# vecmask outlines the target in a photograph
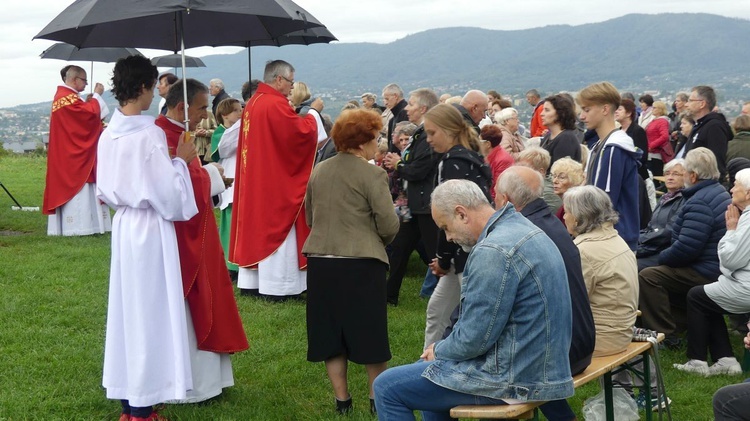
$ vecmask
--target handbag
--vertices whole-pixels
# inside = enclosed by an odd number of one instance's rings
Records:
[[[675,154],[674,150],[671,144],[672,143],[668,141],[663,144],[659,150],[660,156],[661,154],[662,162],[665,164],[672,160],[674,158]]]

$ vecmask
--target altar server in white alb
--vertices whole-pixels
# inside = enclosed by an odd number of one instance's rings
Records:
[[[110,112],[101,95],[105,89],[101,83],[96,83],[93,93],[85,100],[80,97],[80,92],[84,91],[88,83],[86,72],[79,66],[67,66],[60,71],[64,84],[58,86],[52,105],[50,125],[46,180],[43,201],[43,213],[48,215],[48,235],[57,236],[62,235],[67,236],[88,235],[110,231],[111,225],[109,209],[97,200],[95,186],[97,142],[102,131],[102,121]]]
[[[108,398],[121,400],[123,408],[121,421],[156,420],[157,416],[151,406],[169,400],[184,399],[193,386],[179,254],[173,221],[187,221],[198,212],[187,164],[197,156],[194,144],[181,141],[177,148],[175,157],[170,157],[164,131],[155,125],[153,117],[140,115],[153,101],[157,70],[148,59],[136,55],[117,61],[112,80],[113,92],[120,105],[100,139],[98,149],[97,193],[100,199],[116,210],[113,222],[109,297],[104,362],[103,383]]]

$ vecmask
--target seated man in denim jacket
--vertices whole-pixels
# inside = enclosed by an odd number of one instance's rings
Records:
[[[414,420],[413,410],[422,410],[424,420],[449,419],[449,411],[453,406],[471,404],[496,404],[565,399],[575,394],[567,356],[571,339],[571,304],[565,266],[557,248],[547,236],[508,204],[495,212],[475,183],[465,180],[449,180],[434,189],[432,196],[432,215],[439,227],[445,230],[448,239],[471,251],[466,264],[461,291],[460,316],[448,338],[427,347],[422,356],[424,361],[389,369],[379,376],[374,383],[375,399],[379,420]]]

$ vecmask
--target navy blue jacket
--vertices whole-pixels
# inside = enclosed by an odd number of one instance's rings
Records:
[[[659,253],[659,264],[674,267],[691,267],[707,279],[716,280],[720,274],[719,261],[717,251],[718,243],[726,231],[725,214],[727,207],[731,201],[731,196],[717,180],[703,180],[682,191],[685,202],[678,214],[673,225],[671,245]]]
[[[544,232],[555,244],[563,258],[566,270],[570,293],[572,308],[572,333],[569,359],[571,366],[571,373],[575,375],[583,371],[590,363],[595,345],[595,327],[588,295],[583,277],[580,254],[566,229],[558,218],[553,215],[543,198],[538,198],[528,204],[521,210],[521,214]]]

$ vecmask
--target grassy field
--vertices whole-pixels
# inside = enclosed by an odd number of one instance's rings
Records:
[[[109,235],[68,238],[46,237],[46,217],[39,212],[11,211],[12,201],[0,190],[0,350],[0,420],[116,420],[119,413],[119,403],[107,400],[101,385],[110,241]],[[251,345],[251,350],[233,356],[235,385],[217,399],[198,405],[168,405],[161,413],[174,420],[317,420],[336,419],[333,413],[333,398],[323,365],[307,363],[306,355],[305,307],[303,303],[270,304],[256,299],[237,296],[238,304]],[[389,307],[389,329],[393,359],[389,365],[401,365],[417,360],[421,350],[426,302],[418,297],[423,269],[420,263],[412,259],[399,307]],[[712,420],[711,396],[722,385],[740,382],[743,376],[723,376],[706,379],[681,373],[671,367],[673,362],[685,362],[684,350],[662,352],[663,368],[675,420]],[[41,206],[45,169],[45,157],[0,156],[0,180],[23,206]],[[364,368],[352,364],[349,375],[355,410],[348,420],[371,420]],[[598,393],[598,386],[591,384],[579,390],[570,401],[580,418],[583,400]],[[732,336],[737,356],[741,356],[741,338]]]

